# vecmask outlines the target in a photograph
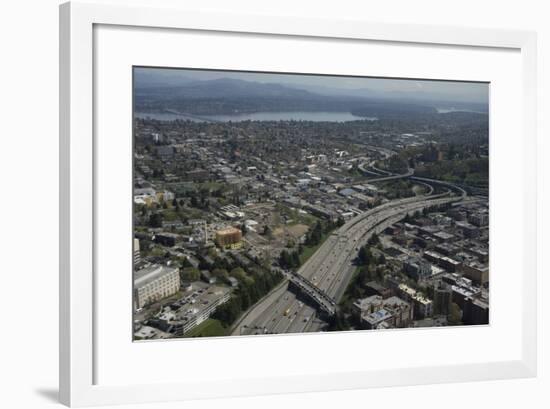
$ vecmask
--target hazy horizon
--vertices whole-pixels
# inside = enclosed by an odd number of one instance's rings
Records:
[[[183,86],[192,82],[226,79],[230,79],[261,83],[279,84],[284,86],[330,96],[339,96],[385,98],[408,98],[412,100],[427,101],[439,101],[463,103],[488,104],[489,88],[489,83],[435,80],[400,79],[319,75],[309,74],[278,74],[270,73],[185,69],[141,67],[135,67],[135,84],[142,87],[155,86]]]

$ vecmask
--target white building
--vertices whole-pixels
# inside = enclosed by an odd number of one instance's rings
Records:
[[[134,302],[137,309],[142,308],[148,304],[155,302],[172,295],[179,291],[180,287],[180,282],[179,269],[177,268],[159,265],[153,265],[136,271],[134,277]]]
[[[140,254],[140,248],[139,239],[135,238],[134,237],[133,246],[133,255],[134,265],[138,264],[139,263],[141,259]]]

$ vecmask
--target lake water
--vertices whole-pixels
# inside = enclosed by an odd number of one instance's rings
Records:
[[[436,107],[437,113],[442,113],[461,112],[465,112],[474,113],[487,114],[487,112],[477,111],[475,110],[463,109],[451,107],[447,108],[437,108]]]
[[[196,122],[230,122],[228,121],[238,122],[250,120],[251,121],[288,121],[292,120],[299,121],[330,122],[342,122],[360,120],[367,120],[374,121],[378,119],[374,117],[361,117],[353,115],[348,112],[261,112],[239,115],[188,115],[181,113],[159,113],[137,112],[134,115],[139,118],[148,118],[167,121],[179,119],[184,120],[190,120]]]

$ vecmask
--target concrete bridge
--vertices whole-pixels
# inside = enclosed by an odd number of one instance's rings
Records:
[[[335,314],[337,310],[337,303],[327,294],[306,278],[296,273],[289,271],[284,271],[284,275],[289,279],[290,285],[297,289],[302,294],[319,306],[321,310],[331,316]]]

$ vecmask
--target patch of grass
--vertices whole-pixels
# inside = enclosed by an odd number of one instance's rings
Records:
[[[226,331],[223,327],[220,321],[215,319],[208,319],[203,322],[186,334],[185,333],[185,337],[203,337],[222,336],[226,335]]]

